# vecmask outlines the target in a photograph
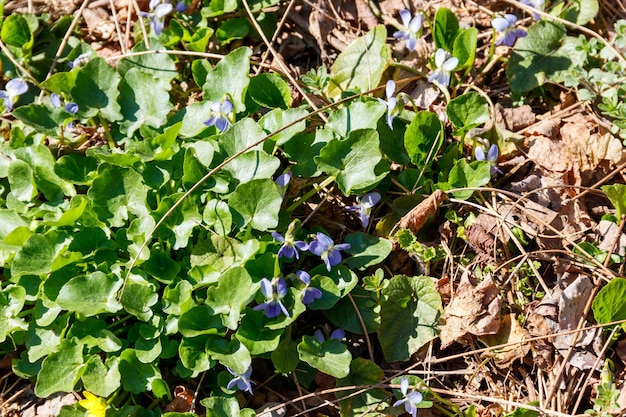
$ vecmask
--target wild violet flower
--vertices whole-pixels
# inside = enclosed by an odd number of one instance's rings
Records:
[[[393,130],[393,120],[399,115],[404,104],[403,100],[399,100],[395,97],[393,97],[396,88],[396,84],[393,80],[389,80],[386,85],[386,95],[387,101],[383,100],[379,98],[378,100],[382,103],[386,105],[387,109],[387,113],[386,120],[388,126]]]
[[[250,379],[252,371],[251,365],[244,374],[238,374],[227,366],[227,369],[230,374],[234,376],[234,378],[230,380],[227,386],[227,389],[231,390],[235,387],[242,391],[246,391],[252,394],[252,386],[253,382]]]
[[[311,280],[311,276],[305,271],[300,270],[295,273],[297,275],[301,282],[305,284],[305,288],[303,294],[302,303],[306,305],[312,303],[314,300],[322,297],[322,293],[319,289],[314,287],[310,287]]]
[[[417,37],[420,35],[423,23],[425,19],[421,13],[417,13],[414,17],[411,17],[410,11],[406,9],[400,11],[400,16],[405,30],[396,31],[393,35],[394,38],[399,39],[404,39],[406,42],[407,49],[412,52],[414,51],[417,44]]]
[[[499,150],[497,144],[492,144],[489,149],[487,155],[485,155],[484,148],[480,145],[475,148],[475,156],[476,160],[486,161],[491,165],[490,172],[492,176],[496,173],[502,174],[502,171],[497,167],[497,163],[499,156]]]
[[[223,132],[231,126],[232,124],[230,120],[231,115],[234,108],[233,104],[227,97],[222,103],[216,102],[210,105],[211,116],[203,123],[207,126],[211,126],[215,125],[217,129],[221,132]]]
[[[520,0],[520,3],[534,8],[538,10],[543,11],[545,6],[545,0]],[[541,16],[537,13],[533,12],[532,15],[534,20],[537,21],[539,20]]]
[[[288,292],[287,284],[283,278],[275,278],[271,281],[264,277],[261,281],[261,291],[267,300],[265,302],[254,307],[254,310],[263,310],[268,318],[274,318],[278,316],[281,311],[289,318],[289,313],[281,300],[285,297]]]
[[[321,257],[321,258],[325,263],[328,271],[330,271],[332,266],[336,266],[341,262],[342,258],[340,251],[349,249],[351,244],[345,243],[335,245],[332,239],[323,233],[318,232],[314,241],[309,244],[309,251],[314,254]]]
[[[343,341],[342,340],[345,336],[345,331],[340,328],[336,328],[330,335],[329,340],[331,339],[335,339],[339,341]],[[313,335],[320,343],[324,343],[325,339],[324,335],[321,329],[316,329]]]
[[[72,61],[67,63],[68,67],[71,69],[75,68],[80,67],[87,63],[91,54],[89,51],[79,55]]]
[[[13,105],[17,98],[28,90],[28,86],[26,82],[19,78],[14,78],[16,79],[12,79],[6,83],[5,90],[0,90],[0,98],[4,99],[4,103],[7,112],[12,112]]]
[[[370,215],[372,208],[381,200],[381,196],[378,192],[374,191],[375,192],[368,193],[359,198],[359,197],[356,198],[357,202],[356,206],[346,207],[346,210],[351,211],[358,213],[361,222],[364,228],[369,225]]]
[[[409,383],[408,378],[402,378],[401,383],[401,391],[404,397],[403,399],[397,401],[392,405],[395,407],[404,404],[405,409],[407,413],[411,414],[412,417],[416,417],[418,412],[417,405],[424,399],[421,393],[413,389],[408,393]]]
[[[159,0],[151,0],[150,5],[150,12],[142,12],[141,15],[143,17],[149,17],[151,24],[151,29],[157,36],[160,35],[164,27],[165,17],[174,10],[174,6],[167,2],[164,3]]]
[[[435,68],[428,77],[428,81],[432,83],[435,82],[443,86],[449,86],[451,77],[450,73],[455,69],[458,64],[458,59],[455,57],[450,57],[448,53],[439,47],[435,54]]]
[[[87,417],[105,417],[106,413],[107,404],[105,399],[98,397],[91,393],[87,391],[83,391],[84,399],[78,401],[78,404],[82,407],[87,410]]]
[[[495,42],[495,45],[504,45],[509,47],[513,46],[517,38],[526,36],[527,34],[524,29],[516,29],[515,25],[517,21],[517,17],[512,14],[505,14],[502,18],[502,16],[495,17],[492,21],[492,27],[501,34]]]
[[[271,233],[271,236],[276,240],[283,243],[278,252],[278,258],[294,258],[299,259],[299,251],[304,251],[308,250],[309,246],[306,242],[302,241],[296,241],[294,235],[295,223],[290,224],[284,238],[280,233],[274,232]]]
[[[79,108],[78,104],[74,103],[75,102],[71,102],[66,104],[63,108],[67,113],[74,115],[78,112]],[[62,106],[61,98],[58,94],[54,93],[50,97],[50,102],[54,108],[58,108]],[[67,125],[70,129],[74,126],[71,120]]]
[[[177,12],[185,12],[188,6],[187,5],[185,1],[181,0],[182,1],[178,1],[175,8]]]

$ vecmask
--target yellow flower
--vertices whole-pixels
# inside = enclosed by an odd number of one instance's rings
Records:
[[[86,409],[88,412],[87,417],[105,417],[107,405],[105,399],[98,397],[87,391],[82,391],[85,399],[78,401],[79,405]]]

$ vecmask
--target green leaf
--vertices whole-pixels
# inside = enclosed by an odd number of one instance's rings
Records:
[[[75,84],[71,92],[71,95],[74,101],[79,107],[77,118],[86,119],[93,117],[99,114],[110,121],[123,120],[123,116],[120,112],[121,108],[117,101],[119,96],[118,85],[120,81],[120,76],[105,60],[99,57],[95,57],[82,67],[78,71]]]
[[[28,105],[17,107],[12,113],[14,116],[25,124],[33,128],[40,133],[55,137],[59,136],[59,129],[63,119],[57,116],[60,112],[55,116],[55,112],[53,111],[45,105],[32,103]]]
[[[250,26],[248,22],[245,18],[231,18],[226,20],[225,20],[223,24],[218,28],[216,32],[216,36],[219,41],[221,45],[225,45],[235,40],[239,39],[243,39],[248,33],[250,29]]]
[[[232,156],[241,151],[247,148],[261,139],[266,136],[265,131],[260,127],[258,123],[250,118],[246,118],[236,123],[223,134],[220,138],[219,145],[227,155]],[[260,144],[249,150],[263,150],[262,145]]]
[[[18,214],[13,211],[4,208],[0,208],[0,240],[2,240],[12,232],[19,227],[27,226],[26,220],[25,220]]]
[[[87,194],[93,202],[93,210],[101,220],[113,227],[119,227],[123,226],[131,213],[138,217],[148,215],[148,209],[146,205],[147,189],[143,182],[142,176],[133,169],[106,164],[101,164],[97,176]]]
[[[529,27],[527,37],[518,39],[513,49],[507,68],[507,76],[512,91],[518,94],[522,94],[542,85],[556,73],[570,68],[572,64],[572,57],[559,49],[566,35],[566,28],[560,24],[546,20],[542,20]]]
[[[291,104],[291,90],[282,77],[274,73],[262,73],[251,78],[249,87],[247,92],[254,102],[269,109],[277,108],[288,109]]]
[[[621,219],[623,215],[626,215],[626,185],[622,184],[612,184],[610,185],[605,185],[601,187],[602,190],[613,205],[616,210],[616,218]]]
[[[162,308],[164,313],[171,315],[179,316],[190,309],[194,305],[192,297],[192,292],[193,288],[190,282],[184,280],[177,283],[175,287],[167,286],[164,290],[162,300]]]
[[[337,398],[345,398],[340,403],[342,412],[342,416],[350,416],[366,414],[384,401],[388,397],[388,393],[380,388],[374,389],[364,390],[359,389],[351,390],[341,390],[337,391]],[[373,362],[362,358],[355,358],[350,365],[350,372],[348,376],[337,381],[337,387],[352,387],[373,386],[383,380],[384,376],[382,369]]]
[[[23,15],[18,13],[12,13],[4,19],[0,32],[0,37],[5,44],[12,47],[19,48],[26,53],[29,53],[33,46],[34,40],[34,36],[30,29],[27,21]]]
[[[437,115],[428,111],[422,111],[417,113],[415,117],[407,128],[404,139],[404,145],[413,164],[427,172],[432,164],[443,142],[444,136],[443,127],[441,122]]]
[[[257,287],[252,285],[252,279],[244,267],[236,267],[228,270],[219,277],[217,286],[211,287],[207,292],[207,297],[206,302],[214,312],[214,314],[221,314],[223,325],[232,330],[237,330],[241,312],[245,307],[254,297]]]
[[[177,276],[181,269],[180,264],[175,261],[169,255],[162,251],[157,249],[151,249],[150,254],[150,258],[142,264],[142,267],[147,274],[155,278],[161,282],[165,282],[168,283],[174,280]]]
[[[264,231],[275,228],[278,224],[278,217],[282,203],[282,197],[276,184],[270,179],[256,179],[246,183],[240,184],[232,194],[229,200],[229,206],[243,217],[244,226],[249,224],[252,228],[260,231]]]
[[[574,0],[567,2],[571,5],[563,11],[560,17],[569,21],[583,26],[585,25],[595,18],[599,11],[599,5],[598,0]]]
[[[205,407],[207,412],[206,417],[229,417],[240,416],[240,407],[236,398],[232,397],[222,397],[214,396],[202,399],[200,403]]]
[[[104,364],[99,355],[93,355],[87,360],[85,371],[81,378],[85,389],[95,395],[103,397],[107,397],[117,390],[121,384],[121,376],[119,370],[119,365],[120,359],[116,356],[109,357]]]
[[[121,301],[125,311],[135,316],[143,321],[148,321],[153,315],[152,308],[160,298],[156,292],[156,286],[137,274],[130,274],[126,281]]]
[[[239,113],[245,110],[245,95],[250,81],[249,77],[250,67],[249,61],[252,53],[251,49],[246,47],[241,47],[230,53],[220,60],[207,74],[205,83],[202,87],[205,93],[204,101],[210,103],[222,101],[226,95],[232,98],[235,113]],[[207,117],[208,111],[205,115],[205,120]]]
[[[453,52],[454,43],[459,30],[459,22],[455,14],[448,8],[441,7],[437,10],[434,21],[433,37],[437,48],[443,49],[449,52]]]
[[[345,262],[347,266],[353,269],[364,269],[368,267],[376,265],[384,261],[391,252],[393,245],[391,241],[387,239],[374,236],[361,232],[357,232],[346,236],[345,242],[352,246],[345,252],[353,256],[348,257]]]
[[[149,51],[152,52],[165,50],[165,48],[153,39],[150,40],[150,48],[147,48],[143,42],[138,43],[133,47],[131,51],[139,54],[132,56],[124,57],[117,63],[117,69],[122,76],[126,76],[127,72],[132,69],[139,69],[143,72],[153,75],[157,79],[165,81],[169,83],[179,75],[173,55],[162,53],[141,53]]]
[[[34,171],[34,179],[38,189],[43,193],[47,200],[54,202],[59,202],[66,196],[74,196],[76,192],[72,184],[64,180],[57,175],[54,169],[55,164],[55,160],[48,146],[40,144],[21,148],[15,151],[15,156],[20,159],[28,163]]]
[[[378,332],[379,338],[385,359],[389,362],[406,361],[424,345],[437,336],[438,332],[438,322],[442,309],[441,299],[431,279],[427,276],[410,277],[399,274],[391,279],[388,286],[383,290],[384,298],[381,304],[381,322]]]
[[[243,374],[247,371],[251,364],[251,358],[250,353],[247,349],[239,340],[235,339],[228,340],[222,337],[214,335],[210,335],[207,340],[206,349],[210,357],[217,360],[223,365],[228,367],[238,374]]]
[[[85,316],[93,316],[101,313],[108,312],[114,313],[118,311],[123,307],[116,300],[117,291],[122,287],[122,280],[111,273],[108,275],[100,271],[96,271],[87,275],[81,275],[71,278],[67,283],[63,285],[55,301],[61,307],[66,310],[79,313]]]
[[[6,337],[20,330],[25,331],[28,326],[25,320],[19,317],[19,315],[24,305],[26,297],[26,292],[24,288],[13,284],[10,284],[5,287],[0,289],[0,343],[3,343],[6,339]]]
[[[94,158],[80,155],[72,153],[72,154],[62,156],[55,162],[54,169],[55,173],[65,180],[75,184],[84,185],[89,184],[93,175],[97,169],[97,160]]]
[[[474,63],[477,45],[478,30],[475,28],[469,28],[465,29],[461,29],[454,41],[453,54],[458,60],[457,70],[464,68],[471,68]]]
[[[281,329],[272,330],[265,327],[265,313],[262,311],[248,310],[241,320],[241,322],[237,330],[236,337],[249,351],[251,355],[260,355],[268,352],[272,352],[278,347],[283,330]]]
[[[470,130],[481,125],[489,120],[489,112],[487,100],[474,91],[470,91],[451,100],[446,107],[446,114],[456,129],[455,134],[458,136],[464,136]]]
[[[161,374],[158,368],[152,364],[144,364],[138,360],[134,349],[125,349],[120,356],[119,370],[121,375],[122,385],[124,390],[137,394],[151,390],[152,380],[161,379]]]
[[[300,361],[296,342],[292,339],[287,337],[281,341],[276,349],[271,354],[271,360],[275,367],[277,372],[286,373],[292,372],[297,366]]]
[[[271,178],[280,166],[280,160],[262,151],[247,151],[233,160],[222,169],[229,173],[237,180],[241,183],[245,183],[254,179]]]
[[[314,337],[304,335],[301,343],[299,343],[297,348],[301,359],[316,369],[327,374],[339,378],[345,378],[349,373],[352,357],[345,344],[336,339],[332,338],[321,343]]]
[[[121,131],[129,137],[138,129],[144,125],[159,128],[166,122],[166,117],[173,108],[169,95],[169,91],[171,87],[168,80],[156,77],[153,75],[137,68],[132,68],[126,72],[120,86],[120,103],[122,110],[123,119],[120,123]]]
[[[192,371],[199,372],[205,371],[211,368],[215,364],[210,359],[205,349],[207,337],[205,336],[191,338],[187,337],[183,337],[178,350],[180,359],[184,367]]]
[[[391,58],[391,52],[387,42],[387,29],[382,25],[377,25],[365,35],[358,38],[339,54],[331,68],[331,77],[328,92],[329,97],[338,97],[345,91],[362,92],[372,89],[380,84],[383,73],[387,67]]]
[[[224,201],[214,199],[207,202],[203,212],[203,219],[207,226],[212,227],[215,232],[219,235],[226,236],[232,229],[233,218],[228,206]]]
[[[293,108],[285,110],[279,109],[274,109],[267,113],[259,120],[259,124],[268,135],[300,119],[304,119],[308,114],[308,110],[301,108]],[[303,120],[283,130],[270,138],[270,140],[275,142],[277,146],[281,146],[291,139],[295,134],[302,132],[306,127],[306,120]]]
[[[326,127],[331,129],[337,133],[341,138],[347,136],[350,132],[361,129],[376,129],[378,121],[386,112],[386,106],[378,101],[372,101],[364,102],[356,101],[343,108],[330,114],[328,120]]]
[[[469,187],[480,187],[487,184],[490,180],[491,176],[490,171],[490,164],[485,161],[474,161],[469,163],[464,159],[459,159],[451,169],[448,177],[448,181],[445,185],[445,190]],[[474,191],[472,190],[465,190],[461,191],[456,191],[452,193],[456,198],[464,200],[470,198]]]
[[[220,316],[213,315],[211,309],[206,305],[201,305],[193,307],[181,315],[178,322],[179,332],[184,336],[188,338],[194,337],[202,335],[216,334],[224,330]]]
[[[52,264],[57,255],[57,250],[54,243],[45,235],[41,234],[35,234],[30,236],[24,245],[20,248],[15,257],[11,266],[11,275],[15,277],[25,274],[39,275],[48,273],[52,271]]]
[[[600,324],[604,324],[612,322],[626,319],[626,279],[617,277],[612,279],[609,283],[600,290],[593,301],[592,307],[596,321]]]
[[[190,41],[184,43],[187,49],[191,51],[200,52],[205,52],[210,40],[214,33],[213,29],[209,27],[201,27],[197,28]]]
[[[19,201],[26,202],[30,202],[36,195],[38,191],[35,183],[33,170],[29,164],[19,159],[15,159],[10,162],[8,170],[8,179],[11,190],[10,196],[11,195]]]
[[[74,343],[73,341],[63,340],[59,346],[58,351],[49,355],[43,360],[41,370],[38,375],[35,387],[35,392],[38,397],[45,398],[57,392],[69,392],[73,391],[76,384],[85,370],[85,366],[83,356],[83,345]]]
[[[376,167],[382,157],[379,147],[379,140],[378,133],[371,129],[364,129],[350,132],[347,138],[342,140],[334,139],[329,142],[314,159],[319,169],[336,178],[337,183],[343,195],[349,195],[374,186],[389,172],[379,175],[376,171]]]
[[[28,330],[26,334],[25,343],[27,350],[29,361],[33,363],[41,358],[57,351],[67,329],[69,321],[69,314],[64,314],[56,319],[50,324],[46,326],[40,326],[34,321],[30,321]]]
[[[349,298],[343,298],[331,309],[323,311],[324,315],[333,325],[355,334],[362,334],[364,333],[360,318],[362,318],[368,333],[372,333],[376,331],[380,325],[380,309],[376,304],[372,298],[371,293],[365,290],[362,287],[358,286],[351,291],[352,298],[358,310],[358,314],[356,314],[354,305]]]

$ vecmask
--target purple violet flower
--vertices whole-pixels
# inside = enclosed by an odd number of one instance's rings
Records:
[[[181,12],[181,13],[186,11],[188,6],[184,0],[179,0],[181,1],[178,1],[175,8],[177,12]]]
[[[165,17],[169,14],[174,10],[174,6],[168,2],[162,3],[162,0],[151,0],[150,5],[150,12],[141,12],[141,17],[147,17],[150,19],[151,29],[157,36],[160,35],[164,27]]]
[[[407,413],[411,414],[412,417],[416,417],[418,412],[417,405],[424,399],[421,393],[413,389],[408,393],[409,382],[407,378],[402,378],[401,383],[401,391],[404,396],[404,398],[395,402],[393,405],[395,407],[404,404],[405,409]]]
[[[400,16],[405,30],[396,31],[393,35],[394,38],[399,39],[404,39],[406,42],[407,49],[412,52],[414,51],[417,44],[417,38],[421,32],[422,26],[425,20],[424,16],[420,13],[418,13],[413,17],[411,17],[410,11],[406,9],[400,11]]]
[[[0,90],[0,99],[4,99],[4,103],[7,112],[12,112],[13,105],[17,98],[28,90],[28,84],[20,78],[15,78],[7,82],[5,86],[5,90]]]
[[[78,55],[73,61],[67,63],[68,67],[71,69],[75,68],[80,67],[86,64],[89,60],[91,53],[90,51]]]
[[[314,254],[321,257],[321,258],[325,263],[328,271],[330,271],[332,266],[336,266],[342,261],[342,257],[340,251],[349,249],[351,244],[345,243],[335,245],[333,240],[325,234],[318,232],[314,241],[309,244],[309,251]]]
[[[283,243],[278,252],[278,258],[288,258],[290,259],[294,257],[299,260],[299,251],[304,251],[308,250],[309,246],[306,242],[302,241],[296,241],[293,235],[293,231],[291,225],[290,225],[284,237],[280,233],[274,232],[271,233],[271,236],[276,240]]]
[[[545,0],[520,0],[520,3],[536,9],[540,11],[543,11],[545,6]],[[539,20],[541,16],[537,13],[532,12],[533,20],[537,21]]]
[[[223,132],[229,128],[232,124],[230,118],[232,114],[234,107],[232,102],[227,98],[221,103],[217,102],[210,104],[211,116],[203,123],[207,126],[211,126],[215,125],[217,129],[221,132]]]
[[[356,206],[346,207],[346,210],[351,211],[358,213],[360,221],[365,228],[369,225],[370,215],[372,208],[381,200],[381,196],[378,192],[374,192],[368,193],[359,198],[358,196]]]
[[[265,302],[254,307],[254,310],[263,310],[268,318],[275,318],[282,312],[288,317],[290,317],[288,312],[281,300],[285,297],[288,292],[287,284],[283,278],[275,278],[271,281],[264,277],[261,281],[261,291],[267,300]]]
[[[483,161],[487,161],[491,165],[490,172],[492,176],[496,173],[502,174],[504,173],[497,167],[497,163],[499,156],[499,150],[497,144],[492,144],[489,149],[487,155],[485,155],[484,148],[480,145],[475,148],[475,156],[476,160]]]
[[[228,367],[226,368],[230,374],[234,376],[234,378],[230,380],[226,388],[230,390],[236,386],[240,391],[246,391],[252,394],[252,385],[253,383],[250,379],[252,371],[251,365],[244,374],[238,374]]]
[[[319,289],[314,287],[310,287],[311,280],[311,276],[305,271],[300,270],[295,273],[297,275],[301,282],[305,284],[305,286],[303,294],[302,303],[306,305],[312,303],[314,300],[322,297],[322,293]]]
[[[401,99],[399,100],[395,97],[393,97],[393,93],[395,92],[396,86],[395,82],[393,80],[389,80],[386,84],[386,95],[387,101],[383,100],[379,98],[378,100],[382,103],[386,105],[387,109],[387,113],[386,120],[388,126],[393,130],[393,121],[400,113],[404,105],[404,101]]]
[[[458,63],[458,59],[455,57],[451,57],[447,52],[440,48],[435,52],[435,68],[428,77],[428,81],[432,83],[436,82],[443,86],[449,86],[451,77],[450,73],[457,67]]]
[[[339,341],[343,341],[342,340],[345,336],[345,331],[340,328],[336,328],[331,334],[329,338],[329,340],[331,339],[335,339]],[[318,340],[321,344],[325,342],[325,338],[323,333],[321,329],[316,329],[313,335],[317,341]]]
[[[492,21],[492,27],[501,34],[495,42],[495,45],[504,45],[509,47],[513,46],[517,38],[526,36],[527,32],[523,29],[516,29],[515,25],[517,21],[517,17],[512,14],[505,14],[502,18],[502,16],[495,17]]]

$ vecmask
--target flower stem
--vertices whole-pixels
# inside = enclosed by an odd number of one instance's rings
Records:
[[[299,199],[292,204],[292,205],[287,208],[287,214],[292,212],[303,203],[305,202],[321,189],[327,186],[335,180],[335,176],[328,176],[325,180],[318,184],[314,184],[313,188],[310,190]]]

